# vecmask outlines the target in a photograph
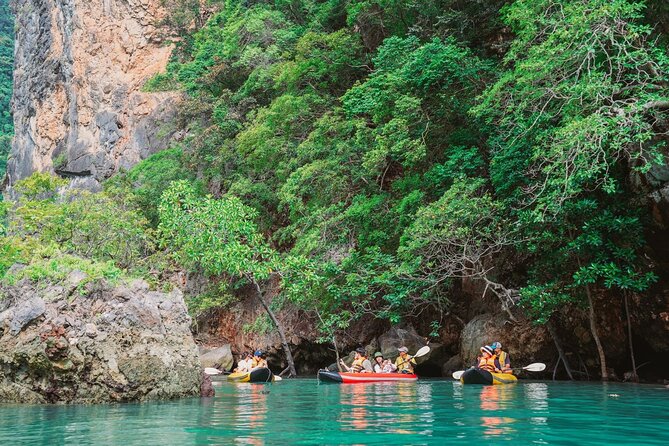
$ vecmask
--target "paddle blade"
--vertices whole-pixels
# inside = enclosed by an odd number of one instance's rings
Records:
[[[282,381],[282,377],[278,376],[279,375],[274,375],[274,380],[275,382]]]
[[[222,373],[221,371],[215,368],[208,367],[204,369],[204,372],[208,375],[217,375]]]
[[[457,380],[461,380],[460,379],[464,373],[464,371],[460,370],[462,371],[457,371],[452,374],[453,379]]]
[[[430,347],[428,346],[424,346],[416,352],[416,353],[413,357],[415,358],[423,356],[429,353],[430,351]]]
[[[525,370],[535,372],[539,372],[545,370],[546,366],[544,363],[533,363],[529,365],[522,368]]]

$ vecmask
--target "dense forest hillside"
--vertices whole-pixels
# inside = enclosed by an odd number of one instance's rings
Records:
[[[13,125],[10,110],[10,104],[12,88],[13,58],[13,44],[14,24],[13,19],[9,5],[9,0],[0,0],[0,177],[4,177],[7,156],[11,145],[11,139],[13,132]]]
[[[235,302],[242,290],[252,290],[271,319],[256,321],[251,330],[279,324],[274,312],[289,304],[317,319],[321,337],[329,341],[368,315],[395,323],[425,316],[436,337],[447,314],[473,293],[485,294],[491,312],[503,312],[511,322],[522,318],[568,331],[575,318],[587,320],[592,352],[602,379],[608,378],[607,355],[626,351],[625,345],[608,348],[599,335],[603,327],[624,334],[632,313],[638,339],[643,325],[660,324],[665,310],[667,194],[666,150],[669,103],[668,11],[664,3],[626,0],[433,0],[233,0],[209,1],[173,0],[163,2],[169,13],[161,25],[176,46],[168,70],[146,82],[145,91],[180,91],[185,96],[171,130],[176,134],[172,147],[111,178],[102,194],[82,196],[80,201],[57,199],[61,179],[39,174],[16,185],[22,197],[9,212],[0,273],[17,261],[30,265],[9,277],[63,277],[73,268],[85,269],[94,277],[144,276],[159,286],[181,267],[208,279],[208,285],[189,297],[194,316]],[[624,305],[628,312],[611,319],[606,312]]]

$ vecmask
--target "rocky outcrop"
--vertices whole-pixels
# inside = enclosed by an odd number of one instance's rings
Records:
[[[175,290],[169,294],[151,291],[146,283],[138,280],[127,286],[113,287],[104,283],[85,283],[86,275],[73,273],[64,284],[41,286],[25,281],[0,289],[0,401],[31,403],[89,403],[157,399],[200,395],[202,379],[197,347],[190,332],[190,320],[181,293]]]
[[[15,137],[7,168],[9,186],[36,171],[55,171],[67,177],[90,177],[98,181],[109,177],[120,168],[128,168],[149,155],[165,147],[171,134],[169,124],[175,112],[175,95],[171,93],[145,93],[140,90],[147,79],[164,70],[171,53],[171,47],[162,43],[160,30],[156,28],[163,13],[160,0],[104,0],[97,2],[81,0],[27,0],[14,3],[17,26],[13,108],[15,127]]]
[[[503,350],[509,353],[512,366],[522,366],[536,361],[549,362],[555,356],[555,349],[546,327],[540,326],[535,326],[525,320],[512,323],[503,315],[486,313],[475,317],[465,325],[461,335],[461,351],[460,356],[464,366],[472,365],[482,346],[489,345],[493,342],[498,341],[503,345]]]
[[[200,348],[200,361],[203,368],[216,368],[222,371],[228,371],[232,370],[234,360],[230,345],[226,343],[226,345],[214,349]]]

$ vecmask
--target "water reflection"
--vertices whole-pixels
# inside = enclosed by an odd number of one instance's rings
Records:
[[[268,409],[267,404],[268,386],[261,384],[238,384],[238,403],[234,405],[234,427],[239,428],[243,428],[249,431],[249,435],[235,437],[235,444],[246,445],[265,445],[264,439],[266,431],[266,420]]]
[[[484,413],[488,411],[498,414],[508,407],[508,404],[512,395],[513,389],[506,385],[492,385],[483,387],[480,394],[480,408]],[[497,416],[486,416],[481,416],[481,424],[484,429],[483,436],[494,436],[509,435],[515,431],[513,424],[516,420],[514,418]]]
[[[431,427],[435,420],[432,398],[432,386],[412,383],[371,383],[341,386],[340,393],[340,411],[337,420],[345,430],[375,430],[379,432],[407,435],[428,434],[432,432]]]

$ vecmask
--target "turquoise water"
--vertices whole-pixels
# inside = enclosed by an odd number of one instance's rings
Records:
[[[659,386],[577,383],[526,382],[505,386],[464,386],[449,380],[421,380],[417,383],[359,384],[350,385],[320,384],[315,379],[295,379],[267,385],[215,383],[217,396],[213,398],[137,404],[86,406],[42,406],[0,405],[0,445],[61,444],[169,445],[240,444],[260,445],[269,444],[374,444],[385,445],[470,443],[477,440],[490,444],[615,445],[627,444],[669,445],[669,390]]]

